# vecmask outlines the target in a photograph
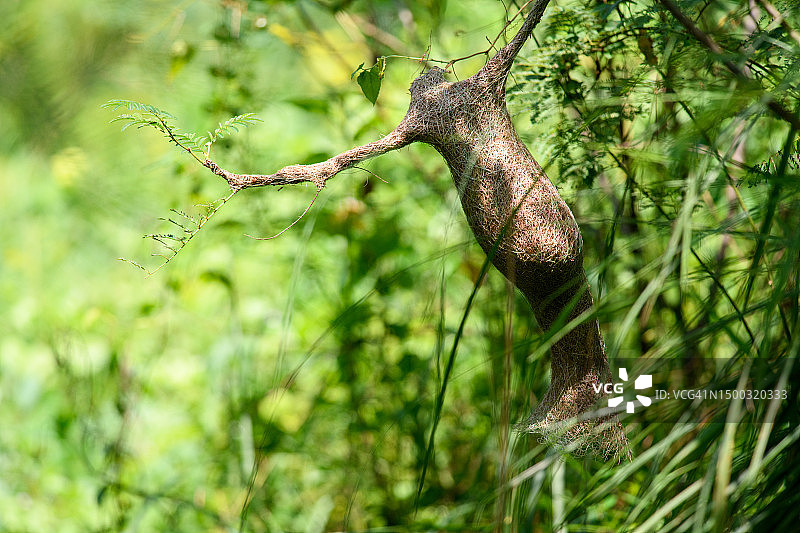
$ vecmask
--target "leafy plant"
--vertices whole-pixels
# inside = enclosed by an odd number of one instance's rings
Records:
[[[160,133],[172,144],[186,152],[201,164],[209,158],[211,149],[214,143],[247,127],[263,121],[251,113],[238,115],[220,123],[216,129],[204,135],[181,131],[174,123],[175,117],[167,112],[148,104],[133,101],[116,99],[106,102],[100,107],[114,111],[124,108],[135,113],[119,114],[109,122],[122,124],[121,132],[131,127],[154,129]],[[166,252],[151,254],[164,260],[152,270],[135,261],[123,258],[119,259],[142,269],[149,276],[157,272],[171,261],[180,251],[184,249],[214,215],[233,197],[237,190],[233,190],[228,195],[213,202],[199,206],[203,212],[192,216],[180,210],[171,209],[176,218],[168,217],[162,219],[178,229],[178,233],[153,233],[144,236],[163,246]]]
[[[379,94],[386,64],[386,57],[380,57],[374,65],[368,69],[364,69],[364,63],[361,63],[351,75],[351,80],[355,77],[365,97],[374,105]]]
[[[244,128],[263,121],[252,113],[247,113],[235,116],[219,124],[217,128],[203,136],[193,132],[183,132],[173,122],[176,118],[171,114],[148,104],[132,101],[115,99],[109,101],[100,107],[116,111],[123,107],[137,113],[122,113],[109,122],[123,124],[121,132],[131,127],[141,128],[150,127],[162,133],[170,142],[188,153],[202,164],[203,160],[208,158],[212,145],[219,140],[238,132],[240,128]],[[203,154],[203,159],[199,158],[199,154]]]
[[[110,269],[108,259],[134,239],[144,206],[205,202],[192,175],[183,187],[142,187],[141,155],[112,136],[99,136],[91,106],[136,85],[153,103],[192,85],[193,106],[219,121],[270,105],[293,123],[289,144],[284,123],[264,127],[283,151],[278,158],[312,164],[392,129],[392,109],[372,114],[347,77],[360,59],[425,54],[412,60],[448,67],[450,60],[431,60],[427,48],[478,56],[505,43],[502,29],[516,8],[497,2],[204,2],[165,11],[102,5],[104,16],[86,17],[91,2],[0,4],[10,28],[0,38],[0,118],[5,134],[0,141],[0,358],[0,423],[12,430],[0,433],[0,530],[294,531],[791,531],[799,502],[800,239],[796,126],[800,13],[790,0],[671,2],[568,0],[553,5],[509,77],[510,109],[518,132],[568,202],[582,228],[587,274],[595,289],[597,315],[614,364],[671,362],[670,383],[702,391],[785,390],[787,399],[726,402],[721,410],[696,401],[675,412],[658,402],[624,418],[634,454],[632,461],[609,465],[560,455],[512,429],[547,390],[550,337],[541,335],[520,295],[484,263],[458,212],[444,167],[430,151],[412,149],[374,161],[368,171],[389,178],[391,187],[343,177],[286,238],[262,247],[240,239],[239,223],[204,225],[205,241],[191,267],[132,284],[127,269]],[[181,137],[177,120],[162,111],[123,104],[116,111],[135,117],[116,122],[149,129],[203,163],[210,134]],[[246,227],[283,222],[309,193],[286,187],[277,206],[254,194],[235,211]],[[204,220],[204,206],[169,211],[158,237],[174,250]],[[237,141],[225,155],[239,168],[262,168],[276,159]],[[408,82],[385,74],[379,89],[404,94]]]

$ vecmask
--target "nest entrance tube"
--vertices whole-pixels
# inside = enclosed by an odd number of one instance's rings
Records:
[[[505,86],[512,62],[540,19],[549,0],[537,0],[515,37],[470,78],[456,82],[447,82],[443,70],[435,67],[411,83],[409,112],[390,134],[375,142],[349,150],[326,161],[310,165],[290,165],[271,175],[234,174],[220,168],[211,160],[203,164],[227,180],[232,188],[311,182],[322,188],[328,179],[363,160],[419,141],[431,145],[443,156],[453,176],[467,220],[477,240],[494,265],[526,296],[541,327],[547,332],[592,311],[593,302],[583,266],[583,241],[573,214],[517,134],[506,107]],[[627,439],[615,416],[588,417],[603,396],[602,386],[611,379],[604,344],[596,318],[582,321],[552,344],[551,386],[526,422],[517,429],[541,435],[543,439],[579,455],[591,450],[605,458],[627,455]]]

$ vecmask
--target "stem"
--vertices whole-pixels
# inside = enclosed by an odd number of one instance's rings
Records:
[[[506,73],[502,77],[504,82],[505,78],[522,46],[531,34],[534,28],[538,25],[550,0],[537,0],[525,20],[522,26],[518,31],[514,38],[493,57],[481,70],[486,72],[495,71],[500,71]],[[520,10],[526,6],[528,1]]]
[[[563,458],[557,458],[553,465],[552,476],[552,496],[553,518],[553,529],[554,533],[567,533],[567,528],[565,522],[565,464]]]
[[[208,168],[215,174],[224,178],[234,191],[252,187],[289,185],[309,182],[314,184],[319,188],[324,187],[326,181],[342,171],[353,167],[365,160],[403,147],[413,141],[408,137],[404,120],[390,134],[374,142],[345,151],[323,162],[307,165],[293,165],[287,166],[272,174],[241,174],[233,173],[221,168],[213,161],[209,159],[202,161],[203,165]]]
[[[658,0],[662,5],[688,30],[690,34],[713,53],[718,56],[722,56],[726,53],[716,42],[713,38],[701,30],[670,0]],[[769,93],[765,91],[765,93],[768,98],[766,105],[777,116],[787,122],[796,130],[800,130],[800,120],[796,115],[786,108]],[[717,59],[737,77],[743,80],[752,81],[752,77],[747,72],[744,68],[729,59],[720,57]]]

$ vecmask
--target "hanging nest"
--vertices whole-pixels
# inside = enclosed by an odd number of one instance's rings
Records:
[[[505,83],[515,57],[540,19],[549,0],[538,0],[515,37],[470,78],[456,82],[447,82],[443,70],[435,67],[413,81],[410,88],[411,100],[407,114],[392,132],[380,140],[350,150],[318,164],[288,166],[271,175],[232,174],[207,159],[204,164],[215,173],[225,178],[234,190],[258,186],[313,182],[320,190],[329,178],[365,159],[420,141],[434,147],[446,160],[458,190],[464,213],[477,240],[494,265],[526,296],[541,327],[545,332],[591,312],[593,302],[583,266],[583,241],[574,216],[516,132],[506,107]],[[592,451],[605,458],[628,456],[627,441],[620,424],[614,415],[591,418],[591,413],[600,407],[602,385],[610,381],[609,367],[597,319],[589,317],[561,336],[552,346],[551,386],[526,422],[517,425],[518,430],[539,434],[545,441],[578,455]]]

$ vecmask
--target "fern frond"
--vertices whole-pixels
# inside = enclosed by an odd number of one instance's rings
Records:
[[[153,252],[150,256],[162,258],[162,262],[152,271],[138,262],[124,258],[119,258],[119,260],[126,262],[146,272],[147,277],[152,276],[176,257],[201,230],[206,223],[213,218],[216,214],[234,195],[236,190],[224,197],[212,202],[197,205],[202,211],[199,215],[192,216],[183,211],[176,209],[170,210],[184,219],[187,223],[182,223],[170,218],[159,218],[180,228],[183,234],[166,233],[153,233],[144,235],[143,238],[149,239],[158,244],[164,250]]]
[[[244,128],[263,121],[253,113],[247,113],[235,116],[222,123],[219,123],[219,127],[212,132],[208,132],[207,136],[203,138],[205,143],[209,142],[213,143],[220,139],[239,131],[239,128]]]
[[[784,152],[788,148],[784,147],[784,149],[779,150],[761,162],[756,164],[749,168],[745,178],[747,185],[751,187],[755,185],[763,182],[774,175],[779,165],[779,161],[784,157]],[[788,147],[790,153],[787,157],[787,169],[796,170],[800,169],[800,140],[796,140],[793,144]]]
[[[123,113],[112,119],[110,123],[123,122],[121,132],[133,126],[138,128],[151,127],[163,134],[169,141],[187,152],[200,162],[202,161],[198,154],[204,154],[209,145],[246,127],[262,121],[253,112],[235,116],[219,124],[217,128],[206,135],[199,135],[193,132],[183,132],[170,121],[176,118],[168,112],[151,105],[129,100],[114,99],[107,102],[100,107],[114,111],[124,108],[133,113]]]
[[[114,111],[115,111],[123,107],[130,111],[135,111],[173,119],[177,117],[168,112],[151,105],[140,102],[118,99],[114,99],[107,102],[100,107]]]
[[[105,109],[110,109],[114,111],[124,107],[130,111],[137,111],[154,115],[155,116],[164,118],[175,119],[176,117],[165,111],[148,104],[133,101],[117,99],[113,99],[100,106]]]
[[[160,121],[140,115],[126,114],[122,114],[109,121],[109,123],[124,122],[121,131],[124,131],[130,127],[135,126],[139,129],[145,127],[151,127],[158,130],[162,133],[166,133],[166,130]]]
[[[171,143],[188,153],[201,164],[208,156],[208,151],[214,142],[243,128],[262,121],[252,113],[238,115],[223,122],[213,131],[201,136],[193,132],[182,132],[173,122],[176,117],[169,113],[154,106],[134,101],[114,99],[105,103],[100,107],[114,111],[123,109],[128,112],[122,113],[111,119],[109,123],[122,123],[121,132],[134,126],[138,129],[148,127],[157,130]],[[202,228],[237,191],[232,191],[229,195],[216,201],[202,206],[205,212],[194,217],[180,210],[171,209],[180,219],[164,218],[160,219],[181,229],[177,235],[172,233],[160,233],[148,234],[143,236],[156,242],[165,249],[166,253],[155,253],[151,255],[163,258],[163,262],[154,270],[150,271],[139,263],[126,259],[121,259],[152,275],[172,260],[197,234]]]
[[[197,222],[195,218],[191,216],[184,212],[184,211],[173,208],[169,210],[185,219],[189,222],[194,224],[197,225]]]

